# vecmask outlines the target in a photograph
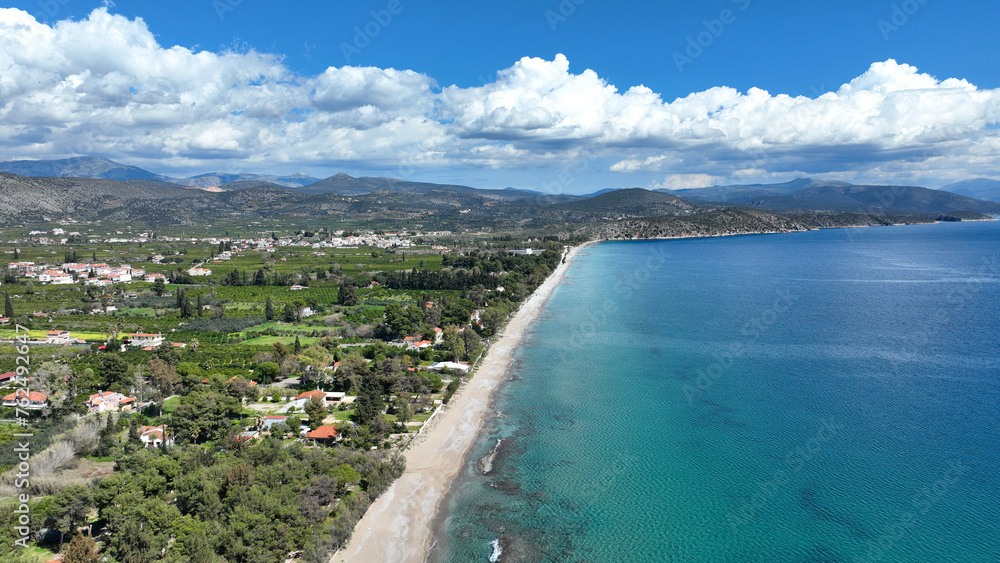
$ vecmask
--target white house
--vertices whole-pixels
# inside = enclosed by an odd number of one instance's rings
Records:
[[[91,395],[86,403],[91,412],[124,411],[131,411],[133,406],[137,398],[125,396],[124,394],[110,391]]]
[[[140,438],[145,447],[160,447],[166,440],[166,445],[169,446],[173,444],[173,439],[165,429],[165,425],[159,426],[143,426],[141,429]]]
[[[35,391],[19,390],[20,391],[4,396],[2,405],[5,407],[14,407],[29,410],[40,410],[48,405],[48,396],[44,393]]]
[[[202,268],[192,268],[187,271],[187,273],[192,276],[207,276],[212,274],[212,271],[210,269]]]
[[[430,371],[442,371],[444,368],[454,372],[468,373],[470,368],[469,363],[459,362],[437,362],[425,368]]]
[[[46,342],[50,344],[62,344],[74,342],[75,338],[71,337],[69,331],[63,330],[53,330],[46,333]]]
[[[131,333],[126,335],[126,338],[128,346],[133,348],[156,347],[160,346],[165,340],[162,334],[140,333]]]

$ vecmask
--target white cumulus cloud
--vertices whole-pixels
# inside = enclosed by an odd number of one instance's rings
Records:
[[[877,63],[837,90],[814,98],[717,87],[668,101],[644,85],[621,91],[591,70],[574,73],[563,54],[549,60],[525,57],[498,73],[495,81],[478,87],[439,86],[432,77],[409,70],[346,66],[307,77],[287,68],[280,56],[251,50],[213,52],[161,45],[143,20],[114,15],[105,6],[81,20],[43,24],[19,9],[0,9],[0,158],[42,158],[88,154],[111,157],[160,170],[243,166],[309,168],[333,166],[411,170],[561,168],[581,159],[606,161],[604,171],[622,174],[662,174],[665,182],[705,185],[793,174],[899,181],[965,178],[974,175],[1000,175],[1000,90],[982,90],[962,79],[939,79],[892,60]]]

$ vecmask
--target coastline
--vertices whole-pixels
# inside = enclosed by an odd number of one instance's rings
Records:
[[[356,526],[348,545],[330,558],[330,563],[404,563],[425,561],[433,543],[433,524],[453,480],[460,472],[490,411],[494,393],[505,379],[516,349],[530,325],[538,316],[548,298],[559,284],[579,251],[600,241],[590,241],[570,248],[562,262],[521,306],[504,328],[502,336],[491,347],[474,375],[442,410],[436,421],[405,453],[407,469],[371,506]]]

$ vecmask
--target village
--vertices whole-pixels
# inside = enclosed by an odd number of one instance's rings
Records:
[[[313,230],[236,237],[116,232],[98,237],[78,235],[82,228],[69,232],[37,229],[6,236],[2,243],[4,311],[0,321],[0,442],[27,425],[36,451],[32,494],[55,504],[41,512],[31,537],[39,553],[57,556],[73,522],[87,525],[100,549],[121,555],[131,552],[115,522],[119,512],[143,519],[113,496],[98,501],[93,486],[121,478],[123,470],[167,480],[182,499],[183,482],[152,469],[207,451],[230,471],[240,471],[240,459],[274,450],[273,463],[320,464],[330,479],[332,496],[316,513],[319,523],[339,529],[323,541],[343,542],[365,507],[404,470],[399,454],[422,435],[478,365],[507,318],[559,262],[563,241],[495,240],[487,236],[457,238],[450,232],[367,233]],[[282,560],[308,546],[308,536],[290,536],[253,548]],[[310,469],[293,483],[277,484],[260,494],[275,498],[290,495],[318,476]],[[187,501],[171,501],[164,490],[140,493],[160,510],[189,510]],[[149,523],[148,540],[166,550],[175,529]],[[67,501],[86,508],[71,522],[64,520]],[[189,464],[191,477],[210,483],[215,478]],[[9,470],[18,460],[0,450],[0,466]],[[31,357],[30,370],[17,364],[18,350]],[[265,526],[279,526],[290,517],[274,515]],[[14,491],[0,476],[0,496]],[[251,560],[233,550],[231,560]],[[253,473],[269,471],[265,463]]]

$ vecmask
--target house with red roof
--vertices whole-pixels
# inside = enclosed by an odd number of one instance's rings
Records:
[[[75,338],[71,337],[69,331],[63,330],[53,330],[46,333],[46,342],[50,344],[62,344],[74,342]]]
[[[91,395],[86,403],[91,412],[100,412],[117,411],[130,412],[136,404],[137,399],[120,393],[110,392],[101,392]]]
[[[132,333],[126,335],[126,343],[129,347],[136,348],[143,348],[148,346],[154,348],[160,346],[165,340],[162,334],[142,333]]]
[[[166,431],[164,424],[159,426],[145,426],[141,427],[140,438],[145,447],[159,447],[164,444],[165,439],[168,447],[173,444],[173,438]]]
[[[305,438],[313,441],[314,444],[319,445],[319,444],[332,445],[341,439],[341,437],[333,425],[322,425],[306,434]]]
[[[3,397],[2,407],[15,407],[27,410],[39,410],[48,406],[48,398],[47,394],[36,391],[28,391],[22,389]]]

